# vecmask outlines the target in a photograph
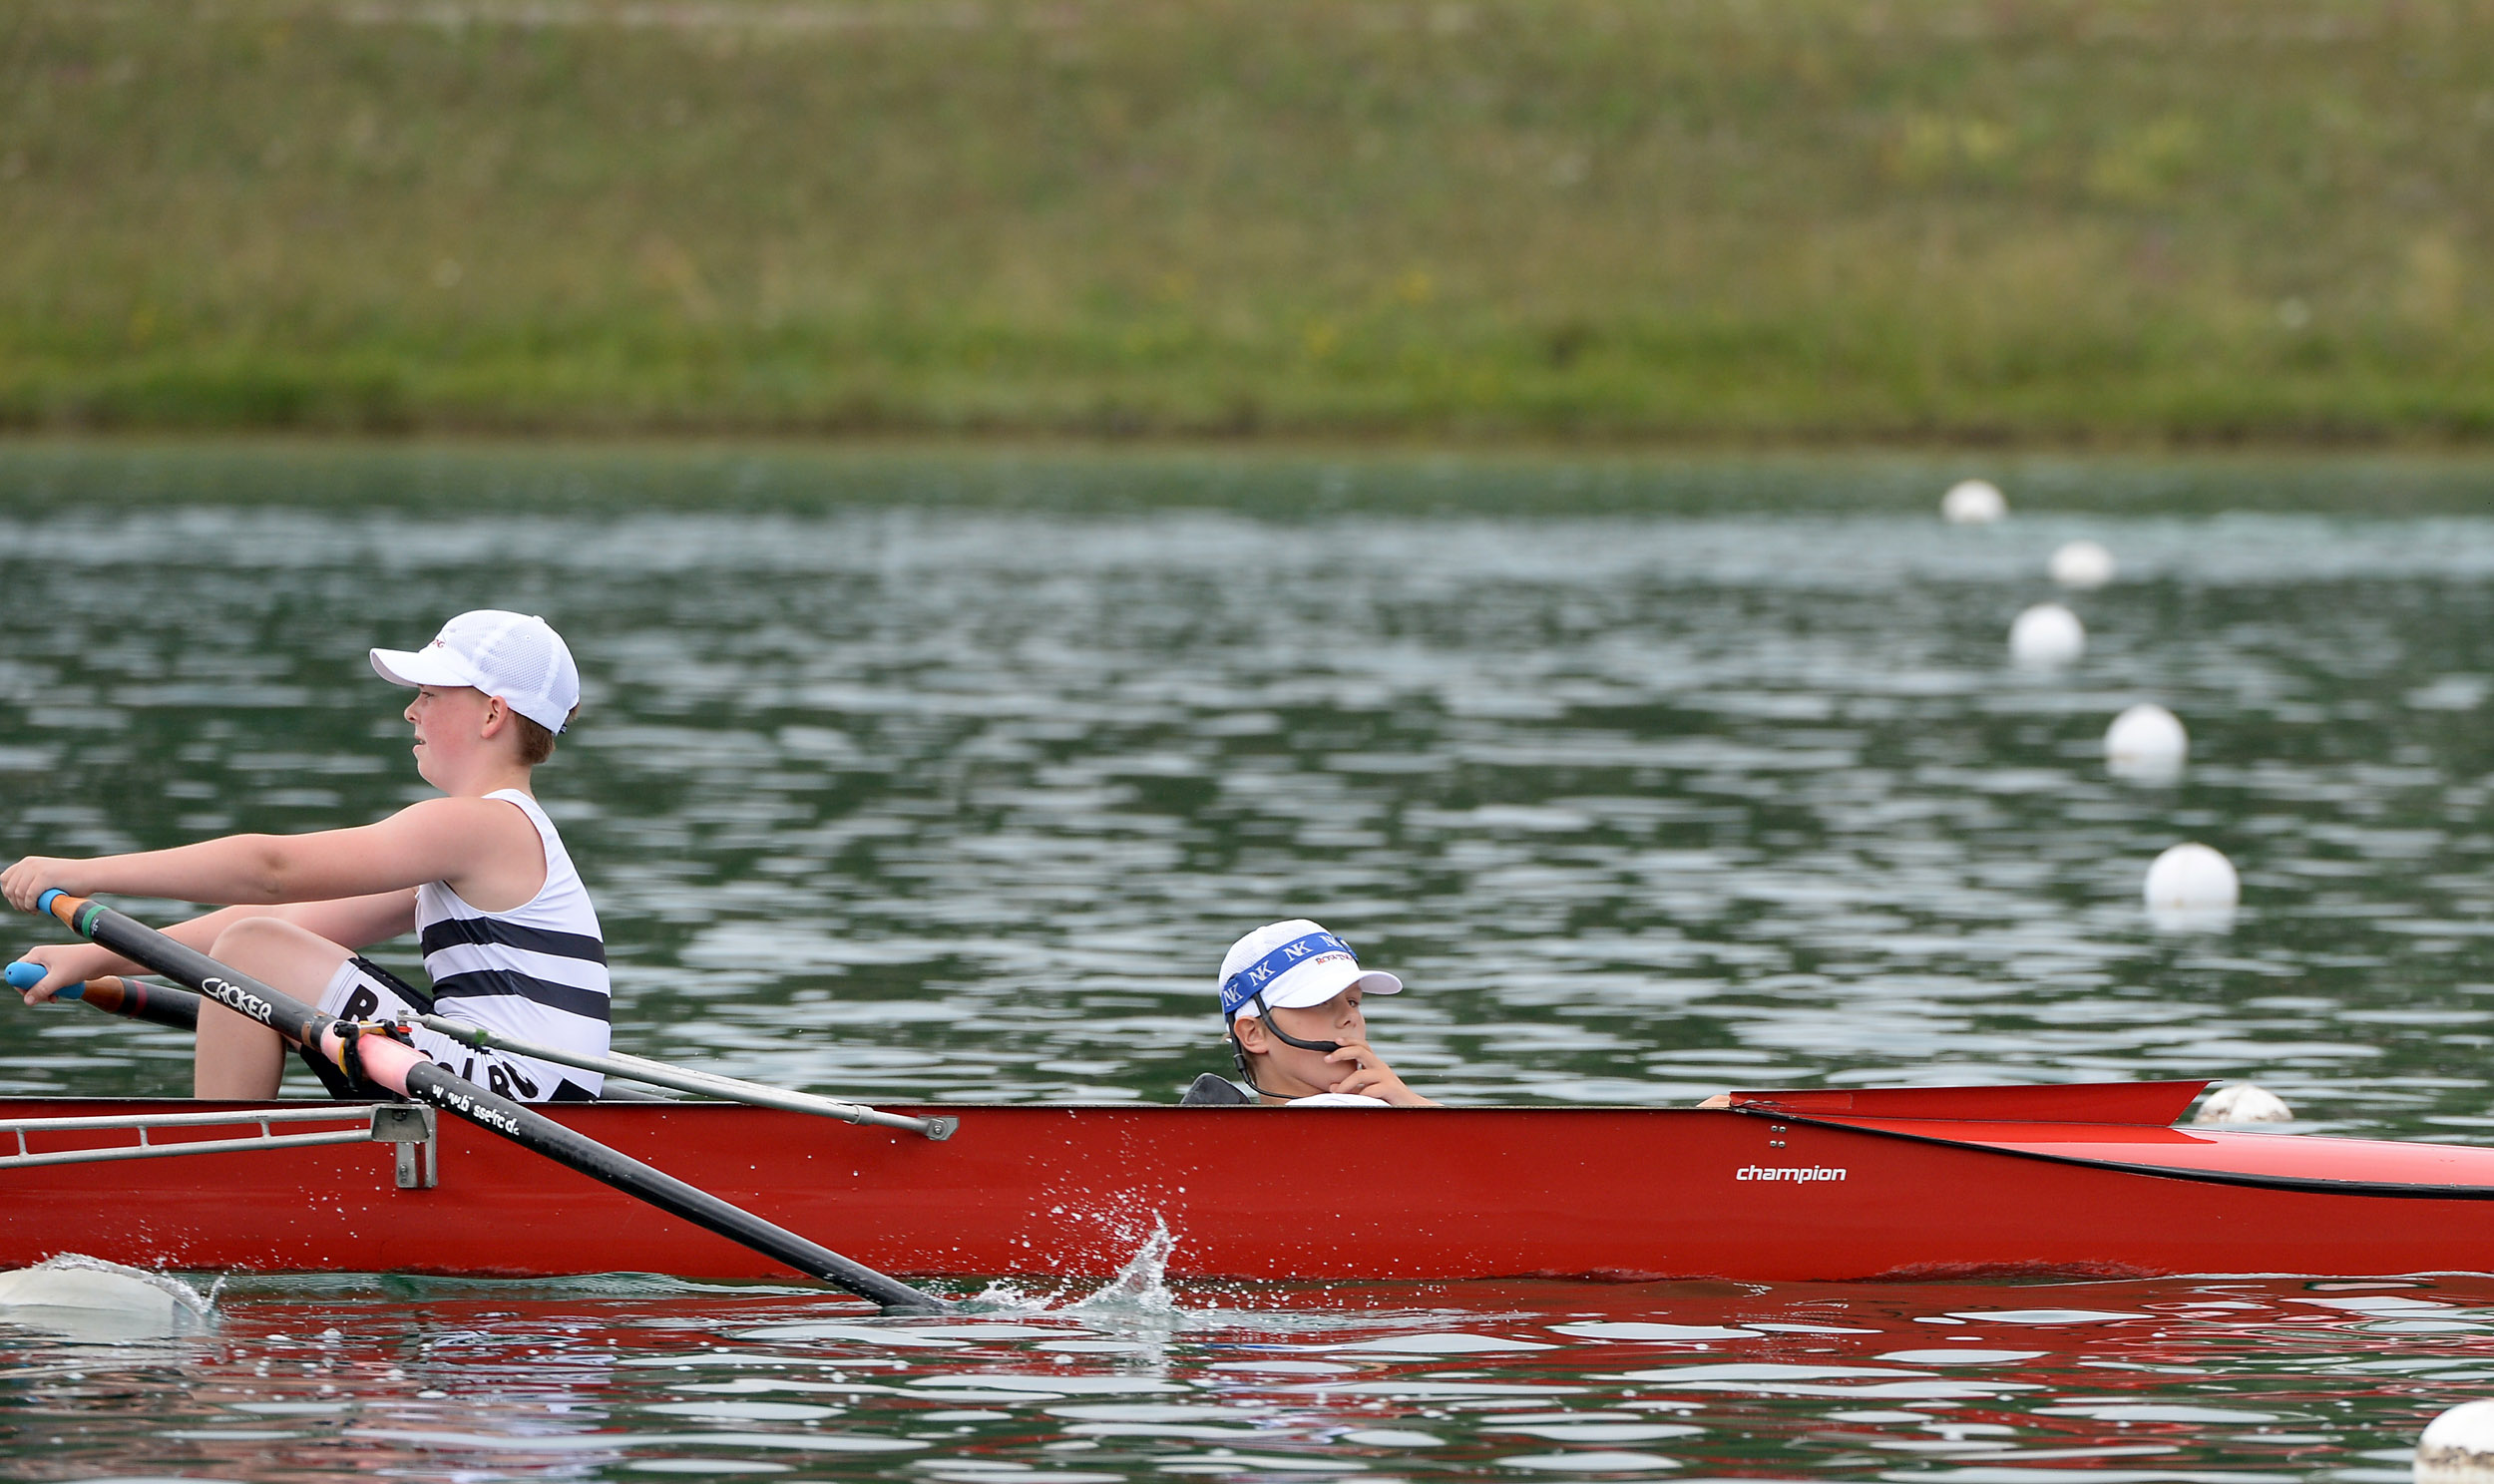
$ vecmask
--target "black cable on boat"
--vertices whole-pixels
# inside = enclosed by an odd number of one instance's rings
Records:
[[[891,1310],[932,1311],[945,1308],[945,1301],[855,1262],[602,1144],[515,1102],[420,1059],[405,1074],[406,1093],[646,1203]],[[37,904],[82,936],[163,974],[306,1047],[316,1049],[337,1020],[113,909],[54,890],[45,893]]]

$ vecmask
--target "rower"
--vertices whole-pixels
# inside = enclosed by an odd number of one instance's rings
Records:
[[[442,1067],[520,1102],[590,1100],[601,1092],[602,1075],[395,1024],[414,1014],[436,1012],[523,1040],[596,1056],[609,1051],[610,984],[599,922],[555,826],[530,791],[532,769],[547,760],[580,703],[579,671],[561,637],[540,616],[482,609],[454,616],[425,649],[369,651],[379,676],[416,694],[406,708],[418,774],[447,796],[418,802],[373,825],[291,836],[237,835],[167,850],[79,860],[28,856],[0,874],[0,896],[30,912],[48,890],[80,897],[106,893],[227,905],[170,929],[167,935],[368,1032],[401,1035]],[[270,1027],[209,1000],[200,1007],[193,1086],[198,1097],[260,1101],[277,1093],[284,1046]],[[41,946],[22,955],[45,970],[23,995],[34,1004],[83,981],[144,971],[143,966],[92,943]],[[396,979],[357,950],[415,930],[432,992]],[[333,1095],[372,1095],[350,1049],[312,1066]]]
[[[1367,995],[1400,993],[1402,981],[1391,972],[1363,970],[1351,945],[1310,920],[1290,920],[1263,927],[1239,938],[1225,955],[1217,985],[1228,1035],[1242,1085],[1210,1073],[1200,1076],[1181,1101],[1186,1104],[1439,1107],[1414,1092],[1368,1043],[1361,1000]]]

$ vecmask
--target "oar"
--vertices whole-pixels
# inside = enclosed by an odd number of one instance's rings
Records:
[[[116,976],[104,976],[60,989],[55,997],[64,1000],[81,1000],[98,1010],[181,1029],[196,1029],[201,996],[186,990],[148,984],[144,981]],[[23,991],[40,982],[45,972],[43,965],[28,961],[11,962],[4,971],[8,986]]]
[[[497,1048],[517,1055],[600,1072],[607,1075],[749,1104],[910,1131],[936,1141],[948,1140],[959,1127],[959,1118],[945,1116],[926,1117],[889,1113],[859,1104],[842,1102],[619,1053],[593,1055],[524,1040],[473,1023],[434,1014],[418,1014],[412,1022],[479,1049]]]
[[[377,1035],[358,1038],[362,1074],[386,1090],[430,1104],[682,1219],[893,1310],[937,1311],[944,1302],[594,1141],[533,1110],[448,1072],[402,1044]],[[345,1053],[335,1019],[100,904],[68,896],[57,889],[43,893],[37,904],[81,935],[224,1005],[337,1063]]]
[[[524,1057],[601,1072],[609,1076],[713,1097],[862,1124],[907,1130],[935,1141],[948,1140],[959,1128],[957,1117],[903,1115],[621,1053],[594,1055],[528,1041],[469,1022],[433,1014],[419,1014],[411,1021],[478,1049],[499,1049]],[[200,995],[112,975],[59,989],[56,999],[84,1001],[99,1010],[184,1029],[196,1028]],[[22,991],[40,982],[46,970],[41,964],[20,960],[2,970],[9,985]]]

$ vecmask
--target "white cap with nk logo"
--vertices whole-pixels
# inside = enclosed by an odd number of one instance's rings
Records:
[[[1396,975],[1383,971],[1364,971],[1349,944],[1310,920],[1290,920],[1263,927],[1239,938],[1224,957],[1218,984],[1225,1019],[1260,1014],[1250,1001],[1269,1007],[1293,1008],[1321,1004],[1356,984],[1366,994],[1392,994],[1404,987]]]

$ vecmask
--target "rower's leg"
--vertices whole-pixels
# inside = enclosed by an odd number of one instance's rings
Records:
[[[286,1045],[274,1031],[211,1000],[203,1000],[195,1046],[194,1096],[205,1099],[257,1100],[274,1097],[281,1079]],[[308,1003],[315,1003],[350,951],[306,929],[274,918],[250,918],[235,923],[218,934],[210,951],[217,960]]]

